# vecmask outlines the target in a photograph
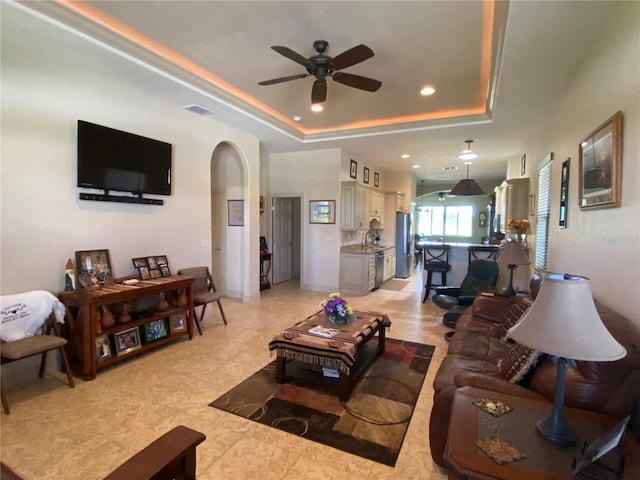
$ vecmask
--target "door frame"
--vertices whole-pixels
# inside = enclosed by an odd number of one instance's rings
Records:
[[[296,246],[299,253],[297,260],[299,266],[297,275],[299,279],[303,279],[304,257],[304,239],[303,241],[304,230],[303,226],[304,224],[303,195],[300,193],[287,193],[283,194],[274,194],[269,197],[269,203],[270,207],[268,210],[271,216],[268,223],[269,235],[273,247],[274,215],[275,203],[277,199],[289,199],[294,200],[293,216],[297,207],[299,211],[297,222],[295,217],[292,219],[293,231],[292,235],[294,243],[298,242],[292,246],[292,255],[296,250]],[[275,248],[273,248],[273,264],[276,264],[277,261]],[[292,268],[292,279],[296,278],[296,269]],[[274,286],[273,277],[273,268],[272,268],[270,281]],[[295,264],[296,257],[292,256],[292,265]],[[297,199],[297,206],[295,201]]]

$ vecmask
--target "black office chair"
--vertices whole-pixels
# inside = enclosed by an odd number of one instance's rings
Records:
[[[425,287],[425,291],[422,303],[425,303],[433,286],[442,286],[446,285],[446,276],[451,267],[449,260],[450,245],[442,244],[440,245],[424,245],[423,250],[423,267],[427,272],[427,281]],[[441,283],[438,285],[433,285],[432,280],[433,273],[440,273],[441,277]]]
[[[435,288],[436,292],[432,299],[433,303],[442,308],[450,311],[444,316],[443,323],[451,328],[455,328],[455,323],[464,309],[472,304],[476,297],[481,291],[495,287],[499,274],[499,267],[496,261],[485,259],[475,259],[469,265],[467,274],[464,279],[461,285],[456,287],[443,287]]]

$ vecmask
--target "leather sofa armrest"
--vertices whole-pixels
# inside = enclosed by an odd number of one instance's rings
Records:
[[[467,372],[461,371],[454,376],[454,381],[457,387],[469,386],[501,393],[543,401],[550,402],[548,398],[528,388],[523,387],[517,384],[513,384],[498,377],[480,373],[472,372]]]
[[[104,480],[116,480],[126,478],[137,478],[165,480],[177,478],[195,478],[196,458],[196,446],[203,442],[206,438],[204,434],[181,425],[174,428],[160,437],[136,454],[107,476]]]
[[[445,295],[454,297],[458,297],[460,294],[460,287],[455,287],[445,286],[443,287],[435,287],[435,295]]]

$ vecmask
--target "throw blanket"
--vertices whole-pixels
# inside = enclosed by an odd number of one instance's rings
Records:
[[[31,291],[12,295],[4,295],[0,297],[0,339],[6,342],[14,341],[34,335],[40,331],[52,311],[58,323],[64,323],[65,305],[48,291]]]
[[[349,373],[355,362],[358,349],[370,339],[378,329],[390,327],[391,322],[385,314],[371,312],[356,312],[356,319],[345,325],[334,325],[326,317],[325,313],[321,311],[294,325],[275,337],[269,344],[269,351],[276,351],[278,357],[301,361],[306,363],[339,368],[345,373]],[[339,334],[331,338],[326,338],[308,333],[308,330],[316,326],[322,326],[340,330]]]

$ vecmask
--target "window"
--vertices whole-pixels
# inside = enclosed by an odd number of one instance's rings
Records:
[[[453,236],[472,237],[473,213],[473,206],[469,205],[462,206],[422,206],[418,208],[418,234],[426,236]]]
[[[538,192],[537,215],[536,241],[535,254],[535,269],[547,270],[548,234],[550,203],[551,169],[553,157],[552,152],[541,162],[538,168]]]

